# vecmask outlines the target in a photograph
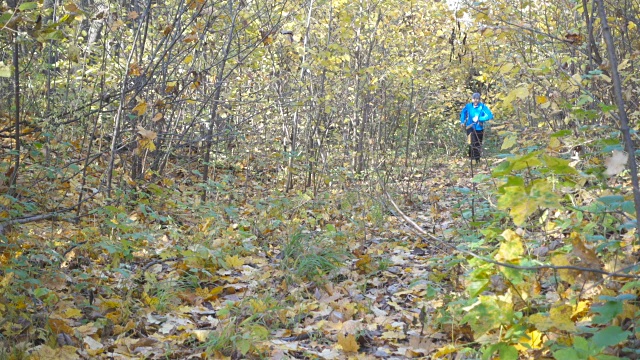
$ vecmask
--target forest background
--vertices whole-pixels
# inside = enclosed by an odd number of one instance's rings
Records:
[[[639,110],[640,3],[629,0],[488,1],[346,0],[266,1],[148,0],[3,1],[0,10],[0,296],[0,359],[157,358],[474,358],[639,359],[637,216],[640,206],[635,157]],[[459,127],[459,111],[476,91],[497,116],[486,129],[485,160],[473,169],[465,158],[466,139]]]

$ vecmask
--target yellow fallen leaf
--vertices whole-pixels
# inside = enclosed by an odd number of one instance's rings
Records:
[[[433,355],[433,359],[436,359],[441,357],[452,353],[457,352],[457,350],[453,345],[449,344],[441,348]]]
[[[67,318],[79,318],[82,316],[82,312],[80,309],[74,308],[69,308],[65,311],[65,315],[63,315]]]
[[[198,341],[203,342],[205,342],[211,332],[211,330],[193,330],[192,332]]]
[[[240,258],[236,255],[232,256],[227,256],[225,259],[226,264],[230,267],[233,268],[238,268],[244,265],[244,260]]]
[[[406,337],[406,335],[401,331],[385,331],[387,332],[383,332],[382,337],[384,339],[392,339],[390,340],[405,339]]]
[[[69,334],[73,334],[74,332],[73,330],[64,320],[56,318],[49,318],[48,323],[49,326],[52,332],[57,335],[58,334],[62,333]]]
[[[73,360],[80,359],[79,355],[76,354],[77,348],[70,346],[66,345],[60,348],[54,349],[50,347],[45,345],[41,345],[32,352],[29,357],[30,359],[51,360]]]
[[[345,352],[357,352],[359,349],[359,345],[356,340],[356,338],[354,334],[347,334],[339,333],[337,337],[338,339],[338,343]]]

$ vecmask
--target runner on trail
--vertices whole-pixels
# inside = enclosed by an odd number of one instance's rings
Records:
[[[466,130],[469,147],[469,156],[473,164],[474,159],[476,163],[480,160],[483,140],[484,123],[494,118],[490,109],[485,104],[480,101],[481,97],[480,93],[474,93],[472,96],[472,102],[468,103],[463,109],[460,116],[461,127]]]

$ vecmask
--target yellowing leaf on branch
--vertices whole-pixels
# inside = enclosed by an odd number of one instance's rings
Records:
[[[143,115],[147,110],[147,103],[146,101],[142,101],[136,105],[133,109],[132,112],[136,113],[139,116]]]
[[[142,68],[137,64],[139,63],[132,63],[129,65],[128,74],[130,76],[140,76],[142,73]]]
[[[572,264],[566,254],[555,254],[551,259],[551,263],[555,266],[569,266]],[[575,280],[574,271],[566,269],[559,269],[558,274],[563,281],[570,283],[574,283]]]
[[[508,262],[512,262],[520,259],[524,252],[524,248],[520,236],[516,234],[513,230],[507,228],[502,234],[506,241],[502,242],[499,250],[495,257],[499,261]]]
[[[138,125],[137,128],[137,133],[144,139],[155,140],[156,136],[157,138],[157,133],[153,131],[144,129],[142,126]]]
[[[512,63],[505,63],[502,67],[501,65],[499,72],[502,74],[506,74],[510,72],[514,67],[515,65]]]
[[[539,104],[543,104],[547,102],[548,100],[548,98],[546,96],[542,95],[536,97],[536,103]]]
[[[162,120],[164,116],[163,113],[156,113],[152,119],[153,122],[156,122]]]
[[[197,34],[193,33],[192,33],[188,35],[182,40],[186,43],[196,42],[198,39],[198,38]]]
[[[545,332],[551,329],[570,332],[575,330],[575,324],[571,319],[573,308],[570,306],[565,304],[552,308],[548,314],[539,313],[529,316],[528,322],[535,326],[540,332]]]
[[[141,138],[139,141],[138,151],[146,149],[150,151],[155,151],[156,147],[153,141],[157,136],[157,133],[153,131],[144,129],[144,128],[138,125],[137,131]]]
[[[525,97],[529,96],[529,91],[527,87],[525,86],[521,86],[521,87],[514,89],[512,92],[517,98],[522,99],[527,98]]]

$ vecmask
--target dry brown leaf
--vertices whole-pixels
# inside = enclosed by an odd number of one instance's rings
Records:
[[[580,234],[573,232],[570,237],[571,237],[573,248],[573,254],[580,258],[581,262],[587,267],[597,269],[602,269],[602,263],[597,255],[594,250],[586,247],[584,243]]]
[[[157,133],[153,131],[144,129],[142,126],[138,125],[137,128],[137,132],[143,139],[152,140],[156,139],[157,135]]]

